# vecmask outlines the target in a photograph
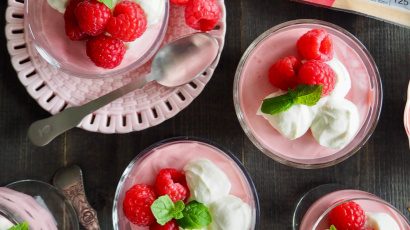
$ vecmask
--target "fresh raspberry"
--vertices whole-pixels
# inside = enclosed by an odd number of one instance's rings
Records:
[[[179,5],[184,6],[188,4],[190,0],[170,0],[171,3],[175,5]]]
[[[100,36],[94,37],[87,41],[86,46],[86,51],[87,55],[97,66],[109,69],[112,69],[120,64],[125,54],[126,50],[125,46],[123,42],[115,38],[110,37],[105,35],[98,35]]]
[[[269,80],[272,85],[278,88],[284,90],[288,91],[287,90],[296,86],[296,79],[297,73],[301,65],[300,61],[295,57],[293,56],[290,56],[280,59],[271,66],[269,70]]]
[[[300,68],[297,78],[297,82],[300,84],[313,85],[322,85],[323,87],[322,91],[322,95],[325,96],[329,94],[334,89],[336,81],[336,77],[335,73],[330,66],[325,63],[314,60],[305,62]]]
[[[104,32],[105,27],[108,21],[111,17],[111,12],[109,8],[104,4],[96,0],[91,0],[89,1],[84,1],[78,4],[75,10],[75,15],[80,27],[82,31],[92,36],[96,36]]]
[[[127,191],[123,203],[123,210],[125,215],[128,219],[130,221],[134,224],[141,226],[149,226],[155,222],[155,218],[152,213],[150,207],[155,200],[156,199],[156,195],[152,186],[141,184],[136,184],[131,188]]]
[[[175,220],[172,220],[168,222],[163,226],[162,226],[159,224],[155,222],[155,223],[150,226],[149,230],[177,230],[179,229],[178,225]]]
[[[204,31],[209,31],[213,29],[216,25],[220,19],[222,14],[221,9],[216,0],[192,0],[186,5],[185,12],[185,18],[186,24],[194,29]]]
[[[156,178],[155,187],[156,191],[159,196],[165,195],[169,195],[172,201],[175,202],[181,200],[183,201],[187,199],[189,194],[189,191],[184,173],[175,169],[169,168],[160,170]]]
[[[314,29],[309,31],[299,38],[297,42],[297,48],[299,53],[304,59],[309,60],[330,61],[333,57],[333,41],[325,30],[321,29]]]
[[[84,0],[70,0],[68,4],[64,14],[65,26],[65,31],[68,38],[75,41],[82,40],[86,39],[89,36],[81,30],[76,19],[74,11],[78,4]]]
[[[106,31],[112,35],[112,37],[117,38],[126,42],[130,42],[141,36],[146,30],[147,26],[147,22],[146,15],[142,8],[135,2],[131,1],[123,1],[116,5],[114,11],[114,15],[108,22],[106,27]]]
[[[352,201],[341,204],[333,209],[332,209],[328,216],[329,223],[335,226],[339,230],[363,230],[365,225],[366,217],[364,212],[360,206],[356,203]]]

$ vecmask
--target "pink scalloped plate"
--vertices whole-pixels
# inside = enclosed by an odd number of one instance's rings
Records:
[[[27,40],[24,31],[24,4],[16,0],[8,0],[8,7],[6,11],[6,36],[8,40],[7,46],[11,57],[12,64],[17,72],[19,80],[26,88],[28,92],[38,103],[41,107],[53,114],[57,113],[68,107],[81,105],[128,83],[133,79],[146,74],[150,72],[150,62],[139,68],[124,75],[115,78],[93,79],[86,79],[74,77],[55,69],[40,57]],[[202,91],[211,77],[218,63],[224,44],[226,29],[226,10],[223,0],[219,0],[223,12],[223,16],[214,30],[208,32],[218,40],[220,47],[218,58],[203,74],[189,84],[174,88],[167,88],[153,82],[148,84],[142,89],[137,90],[121,98],[98,110],[84,118],[78,127],[89,131],[105,133],[125,133],[142,130],[157,125],[174,116],[190,104]],[[169,43],[179,37],[195,32],[185,24],[183,8],[171,5],[168,29],[163,44]]]

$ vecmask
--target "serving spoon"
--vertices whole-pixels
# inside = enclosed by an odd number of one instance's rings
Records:
[[[76,126],[81,122],[84,117],[100,108],[121,97],[137,89],[141,88],[149,82],[154,81],[166,87],[175,87],[186,84],[202,74],[212,63],[218,55],[219,45],[215,38],[205,33],[197,33],[181,38],[161,48],[154,58],[152,64],[151,73],[143,77],[137,79],[126,85],[107,94],[80,106],[68,108],[61,112],[48,118],[32,123],[28,131],[28,136],[31,142],[37,146],[44,146],[51,142],[54,138]]]

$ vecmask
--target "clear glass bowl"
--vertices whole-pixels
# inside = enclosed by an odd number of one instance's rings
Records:
[[[164,5],[162,8],[162,18],[156,23],[148,26],[146,32],[132,43],[127,45],[127,51],[121,64],[117,67],[113,69],[106,69],[98,67],[88,58],[86,54],[85,41],[71,41],[65,36],[64,19],[63,14],[49,6],[47,0],[25,0],[25,13],[24,17],[26,38],[31,44],[43,59],[56,68],[74,76],[88,78],[114,77],[138,68],[150,60],[159,48],[166,33],[168,23],[169,11],[169,4],[168,0],[162,0]]]
[[[339,189],[334,185],[323,185],[325,186],[320,186],[308,192],[301,200],[303,203],[311,200],[314,201],[309,207],[308,209],[303,212],[303,218],[298,225],[293,224],[293,230],[319,230],[328,229],[331,223],[328,222],[328,214],[338,205],[351,201],[358,203],[366,213],[384,213],[389,215],[397,222],[401,229],[410,229],[410,224],[406,217],[390,204],[378,197],[370,193],[358,190],[343,189]],[[300,208],[299,204],[296,209]],[[320,193],[321,197],[317,197]]]
[[[221,169],[225,171],[233,184],[232,179],[233,177],[237,183],[236,186],[232,186],[231,194],[237,195],[250,205],[252,212],[252,221],[251,223],[252,229],[258,229],[260,216],[258,196],[255,187],[251,178],[242,164],[232,153],[206,140],[197,138],[185,137],[177,137],[158,142],[144,150],[136,157],[132,160],[122,175],[117,188],[114,199],[112,215],[114,230],[135,229],[136,226],[132,228],[130,223],[123,213],[123,209],[122,204],[126,191],[135,184],[139,183],[154,184],[156,173],[162,168],[169,167],[174,168],[178,165],[181,166],[191,159],[206,158],[212,157],[212,161],[218,165]],[[208,150],[207,155],[203,156],[204,152],[199,151],[194,153],[188,150],[196,149],[197,145],[203,150]],[[184,152],[184,157],[176,156],[172,151],[180,152],[181,145]],[[159,158],[154,162],[160,162],[153,165],[149,164],[149,159]],[[145,229],[138,227],[136,229]]]
[[[236,114],[245,133],[258,149],[271,158],[283,164],[294,167],[307,169],[329,167],[347,159],[359,150],[371,136],[378,122],[382,104],[382,85],[378,70],[370,54],[362,44],[351,34],[344,29],[330,23],[317,20],[304,19],[285,22],[272,28],[261,35],[251,44],[242,57],[236,72],[233,91]],[[290,55],[297,55],[296,44],[297,39],[306,32],[314,28],[323,28],[332,36],[335,46],[335,55],[345,65],[351,76],[352,87],[346,98],[358,106],[361,118],[361,127],[353,140],[346,146],[338,151],[320,146],[309,132],[295,140],[288,140],[282,136],[262,117],[255,115],[262,100],[274,90],[268,80],[268,69],[273,62],[282,57]]]
[[[23,180],[14,182],[6,186],[6,187],[17,192],[14,193],[0,194],[0,200],[5,199],[5,203],[0,203],[0,216],[4,217],[14,224],[26,221],[29,223],[34,223],[39,225],[37,226],[30,226],[34,229],[42,227],[47,227],[52,221],[52,225],[56,224],[58,229],[62,229],[79,230],[79,224],[76,213],[70,202],[54,186],[40,181],[32,180]],[[43,213],[48,210],[51,215]],[[42,209],[40,207],[45,208],[47,209]]]

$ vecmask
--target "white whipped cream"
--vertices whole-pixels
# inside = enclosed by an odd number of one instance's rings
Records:
[[[206,159],[201,159],[189,162],[184,168],[185,173],[188,186],[190,190],[191,195],[191,199],[199,202],[205,204],[209,204],[229,194],[231,188],[231,184],[228,178],[224,172],[213,163]]]
[[[307,132],[310,127],[315,116],[315,112],[314,107],[310,107],[305,105],[293,105],[292,107],[285,111],[274,115],[266,114],[261,111],[261,106],[257,112],[257,115],[263,116],[280,134],[289,139],[292,140],[296,139],[302,136]],[[270,98],[279,96],[287,93],[283,91],[278,91],[265,98]]]
[[[331,97],[321,108],[312,123],[311,127],[312,133],[314,137],[319,143],[321,145],[326,147],[338,149],[342,148],[350,142],[358,131],[359,127],[360,120],[359,113],[356,106],[348,100],[343,98],[335,98]]]
[[[161,18],[161,16],[163,13],[165,9],[164,8],[164,0],[135,0],[143,9],[147,16],[147,21],[148,25],[152,25],[158,23]]]
[[[10,228],[14,226],[15,225],[6,218],[1,215],[0,216],[0,230],[5,230]]]
[[[68,0],[48,0],[48,4],[53,8],[61,13],[64,13],[67,6]]]
[[[223,197],[210,205],[209,209],[212,216],[212,223],[208,226],[208,230],[249,230],[251,223],[251,217],[252,215],[250,206],[239,198],[232,195],[227,196]]]
[[[400,228],[397,222],[389,215],[385,213],[366,213],[367,220],[366,225],[366,226],[374,229],[375,230],[400,230]]]
[[[147,17],[147,23],[148,25],[152,25],[158,23],[161,18],[161,17],[164,12],[164,1],[166,0],[135,0],[142,8],[144,11]],[[64,13],[67,6],[67,4],[68,0],[48,0],[48,4],[53,8],[61,13]],[[121,1],[122,0],[113,0],[113,5],[116,5],[117,3]]]
[[[329,96],[342,98],[346,96],[351,88],[351,81],[349,73],[345,66],[336,58],[334,58],[330,61],[325,63],[327,64],[332,68],[335,73],[336,77],[336,82],[334,90],[331,92]]]

